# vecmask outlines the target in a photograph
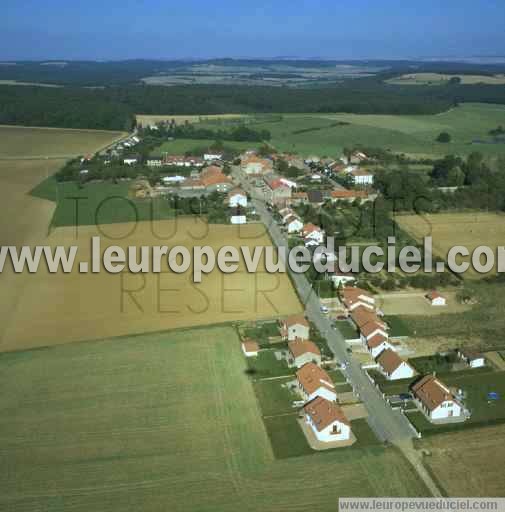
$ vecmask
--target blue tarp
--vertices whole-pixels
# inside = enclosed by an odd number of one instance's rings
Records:
[[[494,392],[489,392],[488,395],[488,399],[491,400],[498,400],[500,397],[498,393]]]

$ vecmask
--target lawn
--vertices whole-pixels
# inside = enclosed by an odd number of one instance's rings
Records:
[[[287,384],[296,380],[294,376],[272,380],[258,380],[253,382],[253,386],[262,416],[267,417],[289,414],[297,414],[297,409],[293,407],[293,401],[301,401],[301,397],[294,391],[287,388]]]
[[[256,128],[269,130],[272,134],[271,142],[278,150],[296,152],[302,155],[316,154],[335,158],[340,156],[343,148],[358,145],[388,149],[396,152],[435,157],[451,153],[467,155],[473,151],[480,151],[488,155],[505,154],[505,144],[491,144],[473,143],[471,141],[487,139],[489,130],[493,129],[502,124],[505,116],[505,107],[500,105],[476,104],[467,103],[441,114],[433,115],[371,115],[349,114],[298,114],[284,115],[282,122],[257,124]],[[441,131],[448,131],[452,137],[451,144],[441,144],[434,141]],[[320,128],[312,131],[302,131],[309,128]],[[341,125],[337,122],[350,123]]]
[[[254,379],[259,379],[276,377],[290,375],[294,375],[296,368],[289,368],[285,360],[277,360],[275,355],[276,349],[267,349],[259,352],[258,356],[254,358],[248,358],[247,361],[248,366]]]
[[[126,134],[121,132],[94,130],[82,130],[47,128],[35,128],[7,126],[0,126],[0,138],[2,142],[0,150],[0,157],[18,158],[68,158],[89,153],[93,153],[109,145]]]
[[[335,323],[337,330],[343,335],[346,340],[351,340],[359,338],[359,334],[355,327],[347,320],[337,320]]]
[[[0,472],[0,509],[15,512],[23,510],[80,511],[98,510],[105,512],[140,510],[147,512],[163,510],[232,512],[239,508],[250,511],[310,509],[334,512],[338,496],[425,496],[427,491],[403,457],[394,449],[375,446],[276,460],[265,429],[250,380],[244,374],[246,367],[236,331],[226,326],[170,332],[106,340],[33,351],[0,355],[0,412],[10,420],[0,423],[2,466],[8,470]],[[317,492],[299,492],[306,487],[307,475],[318,475]]]
[[[390,328],[389,335],[394,338],[403,338],[411,336],[413,334],[411,329],[407,322],[402,318],[398,316],[389,315],[384,317],[384,320]]]
[[[194,139],[174,139],[176,140],[166,142],[152,151],[151,154],[157,156],[166,153],[173,155],[179,155],[187,153],[193,153],[203,148],[208,148],[214,144],[216,140]],[[246,142],[224,141],[223,143],[225,147],[234,149],[238,151],[242,151],[250,149],[253,149],[259,145],[258,143],[250,142]]]

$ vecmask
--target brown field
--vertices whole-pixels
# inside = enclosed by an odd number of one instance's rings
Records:
[[[231,321],[273,317],[300,312],[301,306],[286,274],[247,273],[242,263],[237,273],[224,274],[217,269],[205,276],[201,284],[193,284],[191,273],[177,274],[171,273],[137,275],[129,274],[110,274],[103,270],[98,274],[80,274],[76,268],[71,274],[49,274],[45,268],[36,274],[14,274],[5,271],[2,277],[10,280],[10,286],[0,289],[0,304],[4,306],[0,312],[0,351],[5,351],[77,341]],[[102,226],[102,248],[112,245],[127,246],[182,245],[190,249],[196,245],[209,245],[217,250],[224,245],[271,245],[263,226],[258,224],[239,227],[220,225],[209,225],[187,217],[183,220],[133,224],[117,224]],[[51,246],[78,245],[78,261],[89,261],[90,237],[101,235],[98,227],[79,228],[77,239],[75,228],[57,228],[44,242]],[[135,228],[134,233],[120,240],[103,238],[121,236]],[[18,290],[13,303],[11,288]],[[129,294],[126,290],[138,290]]]
[[[137,122],[143,125],[149,125],[167,121],[175,120],[176,124],[186,123],[184,122],[193,123],[208,120],[227,119],[231,119],[245,117],[241,114],[227,114],[205,115],[157,115],[137,114],[136,116]]]
[[[469,310],[471,306],[460,304],[455,297],[458,292],[439,290],[447,299],[447,305],[443,307],[432,307],[422,291],[408,292],[396,292],[378,295],[376,298],[378,306],[387,315],[436,315],[448,313],[460,313]]]
[[[483,245],[496,249],[497,246],[502,245],[505,238],[505,216],[498,214],[477,212],[479,213],[464,213],[424,215],[402,215],[395,218],[398,224],[421,243],[424,236],[432,236],[434,253],[441,258],[445,259],[450,248],[457,245],[465,246],[471,253],[477,247]],[[470,267],[469,271],[463,277],[475,278],[486,277],[486,274],[479,274]],[[461,258],[461,261],[470,261],[470,258]]]
[[[91,130],[83,130],[48,128],[40,128],[9,126],[0,126],[0,158],[67,158],[88,153],[93,153],[105,147],[126,134],[122,132]]]
[[[447,495],[455,497],[463,496],[478,497],[503,497],[505,487],[505,473],[503,469],[503,462],[505,458],[505,447],[503,441],[505,434],[505,426],[501,425],[454,433],[440,434],[423,439],[419,444],[420,448],[427,450],[432,454],[424,458],[425,463],[445,491]]]
[[[447,82],[452,78],[459,77],[462,84],[470,85],[479,83],[493,85],[501,85],[505,84],[505,75],[499,74],[493,76],[481,75],[465,75],[451,74],[429,73],[413,73],[411,74],[406,74],[399,77],[388,80],[388,83],[404,85],[438,85]]]

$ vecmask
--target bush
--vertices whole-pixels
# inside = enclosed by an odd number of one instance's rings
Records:
[[[450,134],[446,132],[441,132],[438,136],[436,140],[437,142],[442,143],[447,143],[451,142],[451,138],[452,139]]]

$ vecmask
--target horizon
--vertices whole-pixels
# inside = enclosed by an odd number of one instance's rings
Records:
[[[246,1],[237,6],[228,0],[216,0],[211,10],[200,0],[189,0],[182,5],[154,0],[149,0],[141,5],[131,0],[109,2],[106,6],[96,0],[90,0],[85,7],[69,5],[61,0],[18,2],[7,0],[3,6],[0,61],[51,60],[79,61],[164,60],[209,60],[220,58],[278,59],[282,56],[299,59],[320,60],[402,60],[481,58],[501,56],[504,52],[505,38],[501,25],[505,14],[505,5],[493,0],[476,3],[467,0],[454,4],[442,5],[432,0],[423,3],[421,8],[395,0],[386,0],[379,6],[370,0],[344,1],[337,5],[327,0],[309,3],[298,0],[288,3],[284,1],[273,4]],[[27,7],[31,17],[26,17]]]

